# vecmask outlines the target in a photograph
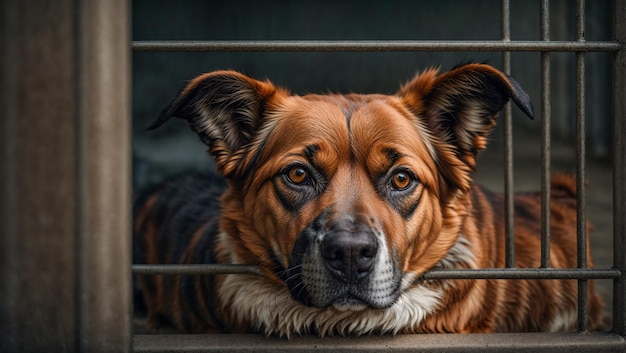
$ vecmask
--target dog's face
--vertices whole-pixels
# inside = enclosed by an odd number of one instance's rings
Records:
[[[426,246],[434,241],[423,237],[437,233],[440,222],[438,175],[436,164],[429,152],[434,149],[425,129],[398,97],[376,96],[309,96],[284,98],[279,110],[271,113],[276,118],[275,125],[267,138],[251,183],[250,209],[255,219],[271,223],[268,228],[257,229],[256,233],[268,235],[264,240],[269,242],[264,258],[275,259],[280,265],[277,273],[287,284],[294,298],[305,304],[321,307],[332,305],[344,309],[388,307],[396,301],[408,279],[406,274],[422,272],[425,263],[412,261],[413,257],[423,257]]]
[[[333,307],[341,311],[388,308],[395,304],[424,272],[442,262],[459,238],[458,228],[463,217],[477,152],[485,147],[487,135],[499,110],[511,97],[529,116],[533,113],[528,97],[513,80],[487,65],[468,64],[439,75],[435,69],[424,72],[402,87],[396,95],[292,95],[268,82],[257,81],[235,72],[225,71],[206,74],[193,80],[161,115],[155,127],[173,116],[186,119],[215,156],[218,169],[229,181],[229,188],[222,200],[222,238],[217,250],[225,262],[255,264],[275,286],[286,285],[293,299],[305,305],[318,308]]]

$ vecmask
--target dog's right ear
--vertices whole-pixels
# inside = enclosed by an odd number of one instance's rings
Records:
[[[209,148],[209,153],[215,157],[218,170],[227,177],[234,176],[237,170],[241,170],[246,147],[252,142],[262,122],[265,108],[268,102],[279,90],[268,81],[264,82],[255,80],[235,71],[217,71],[204,74],[192,80],[181,92],[161,113],[157,120],[147,128],[153,129],[158,127],[173,117],[185,119],[191,128]]]
[[[515,80],[489,65],[469,63],[458,66],[447,72],[439,75],[437,70],[431,69],[417,76],[400,90],[399,94],[414,113],[422,118],[433,140],[437,154],[435,160],[450,184],[465,192],[469,190],[471,183],[471,174],[476,168],[477,153],[486,147],[489,133],[495,125],[496,118],[499,112],[510,99],[529,117],[534,118],[533,107],[529,96]]]

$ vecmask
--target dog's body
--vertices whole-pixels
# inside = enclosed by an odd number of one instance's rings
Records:
[[[226,182],[213,176],[194,175],[177,179],[146,193],[135,206],[135,251],[137,263],[204,263],[257,265],[261,275],[230,274],[226,275],[138,276],[147,307],[149,327],[156,328],[164,318],[186,332],[262,332],[287,336],[297,334],[340,335],[382,333],[542,331],[574,330],[576,326],[576,281],[545,280],[423,280],[421,276],[430,269],[493,268],[504,267],[503,198],[471,183],[477,152],[485,148],[487,135],[498,112],[510,98],[531,117],[531,103],[516,82],[486,64],[467,64],[439,76],[435,70],[426,71],[404,86],[396,95],[321,95],[293,96],[267,82],[260,82],[229,70],[206,74],[194,79],[164,111],[154,128],[173,116],[184,118],[205,142]],[[568,176],[552,178],[551,263],[558,268],[576,267],[575,184]],[[515,196],[515,266],[530,269],[540,265],[540,194],[528,193]],[[601,301],[589,283],[590,328],[596,328],[601,322]]]

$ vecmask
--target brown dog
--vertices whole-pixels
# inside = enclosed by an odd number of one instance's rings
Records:
[[[573,330],[576,326],[576,282],[571,280],[421,280],[421,276],[430,269],[498,268],[504,265],[503,198],[472,183],[477,153],[486,147],[487,136],[499,111],[510,98],[531,118],[533,109],[527,95],[513,79],[485,64],[465,64],[441,75],[435,70],[427,70],[402,87],[395,95],[292,95],[267,81],[261,82],[232,71],[211,72],[192,80],[151,127],[157,127],[172,117],[183,118],[208,146],[225,181],[214,176],[187,176],[162,185],[143,196],[136,205],[135,246],[137,263],[192,263],[251,264],[258,267],[262,275],[224,275],[140,276],[139,281],[147,305],[149,326],[155,329],[164,318],[186,332],[262,332],[287,336],[295,334],[341,335],[381,333],[544,331]],[[575,183],[563,175],[552,180],[551,262],[555,268],[576,267]],[[540,194],[530,193],[515,196],[516,266],[523,268],[539,267]],[[600,324],[601,303],[590,282],[590,328]]]

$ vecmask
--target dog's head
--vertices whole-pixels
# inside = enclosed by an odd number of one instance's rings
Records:
[[[267,81],[258,81],[230,70],[208,73],[193,79],[151,127],[159,126],[171,117],[183,118],[208,146],[219,170],[228,179],[229,187],[222,200],[222,220],[223,240],[218,251],[223,261],[258,265],[270,281],[279,286],[285,284],[294,300],[311,307],[332,307],[344,311],[389,308],[421,274],[441,262],[457,242],[477,153],[484,148],[495,117],[510,98],[528,115],[532,117],[532,107],[528,96],[515,81],[487,64],[465,64],[440,75],[437,70],[428,70],[418,75],[393,95],[292,95]]]

